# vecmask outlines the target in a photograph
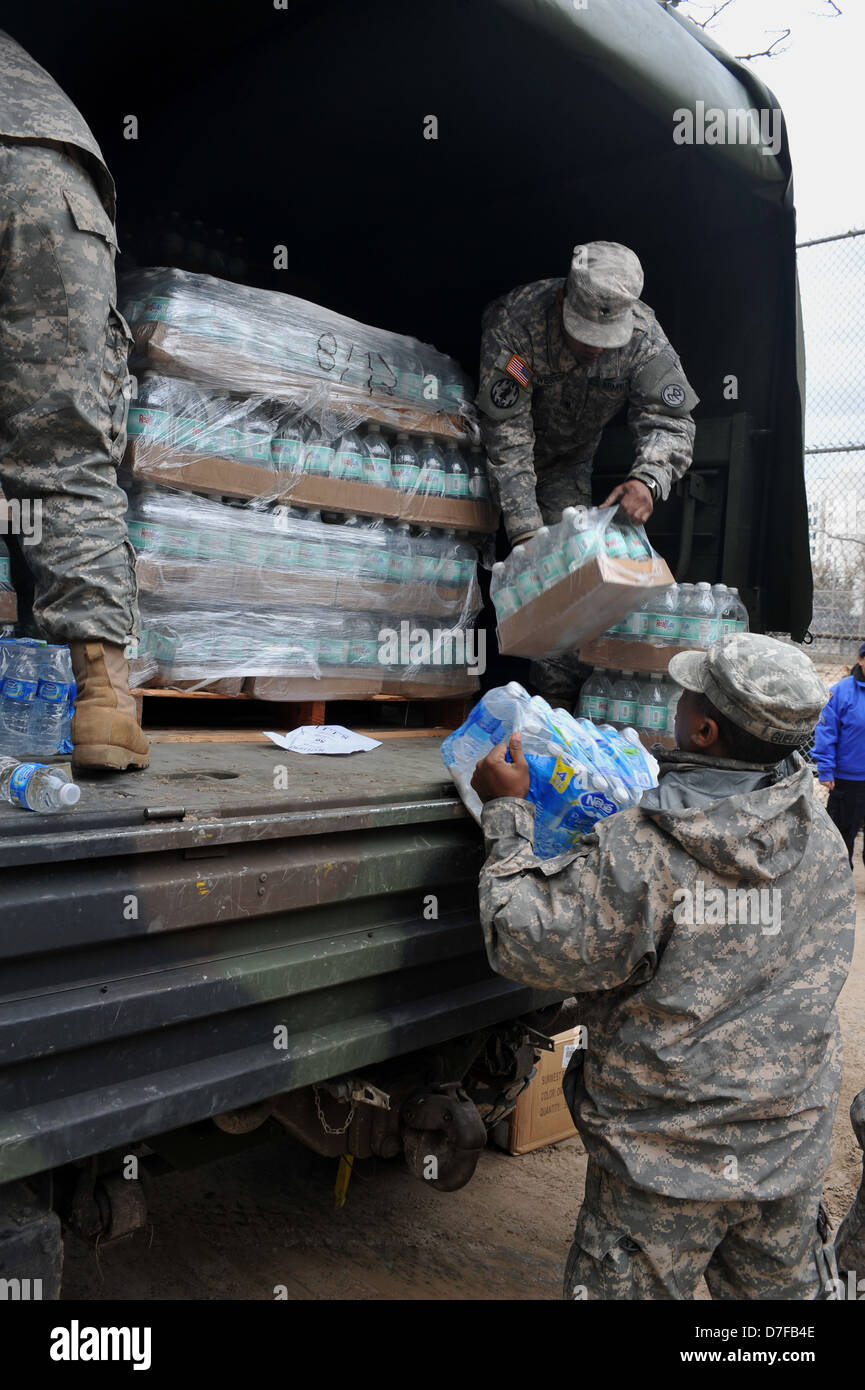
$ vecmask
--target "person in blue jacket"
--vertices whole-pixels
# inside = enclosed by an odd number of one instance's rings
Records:
[[[852,869],[854,841],[865,823],[865,643],[862,643],[850,674],[831,687],[830,698],[815,729],[813,756],[817,764],[820,783],[829,789],[827,811],[844,839]],[[865,845],[863,845],[863,863],[865,863]]]

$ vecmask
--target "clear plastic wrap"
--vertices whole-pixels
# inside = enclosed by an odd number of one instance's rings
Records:
[[[486,531],[495,529],[496,513],[491,504],[483,450],[469,438],[443,439],[427,431],[429,418],[417,413],[410,420],[384,423],[366,410],[336,401],[325,383],[313,381],[291,401],[262,394],[262,385],[249,395],[149,371],[139,375],[138,389],[128,415],[126,467],[140,479],[239,497],[284,498],[304,504]]]
[[[408,524],[352,518],[327,523],[302,510],[225,505],[204,498],[149,489],[131,495],[128,525],[137,560],[142,633],[130,670],[134,684],[198,684],[255,677],[314,679],[363,676],[372,693],[383,688],[397,692],[407,681],[417,686],[466,685],[467,668],[479,664],[472,620],[481,607],[474,545],[450,533],[411,533]]]
[[[161,493],[152,489],[131,495],[128,518],[129,535],[137,554],[139,587],[143,594],[194,602],[238,602],[275,607],[327,606],[342,610],[370,610],[388,614],[418,612],[452,621],[466,621],[481,608],[474,545],[452,532],[413,532],[407,523],[374,521],[350,515],[328,523],[309,513],[288,507],[260,508],[232,506],[192,495]]]
[[[493,566],[490,591],[497,615],[501,650],[522,655],[545,656],[567,651],[604,631],[610,622],[619,622],[634,606],[634,597],[668,587],[673,579],[664,560],[654,551],[642,526],[615,519],[617,508],[566,508],[560,523],[540,529],[529,541],[514,548],[505,560]]]
[[[462,726],[444,741],[441,754],[468,810],[479,822],[482,806],[470,783],[477,762],[499,743],[519,731],[531,775],[527,799],[536,806],[534,853],[546,859],[574,847],[603,818],[638,803],[644,791],[657,784],[657,763],[641,743],[634,729],[619,730],[572,717],[566,709],[553,709],[540,696],[531,697],[517,682],[486,692]]]
[[[446,632],[425,614],[405,619],[405,636],[381,613],[316,611],[311,613],[237,609],[228,605],[175,608],[152,605],[142,612],[142,630],[136,658],[144,670],[156,663],[156,683],[171,687],[178,682],[205,684],[228,678],[285,677],[310,680],[363,677],[373,693],[384,688],[396,691],[402,682],[466,689],[465,630],[455,623]],[[413,660],[422,644],[430,661]],[[141,684],[136,663],[132,680]]]
[[[121,276],[122,308],[140,346],[146,347],[159,328],[160,356],[177,364],[176,375],[188,375],[245,393],[263,393],[285,398],[308,388],[310,381],[322,382],[348,404],[374,397],[407,405],[432,416],[450,414],[474,421],[470,383],[457,362],[418,340],[358,322],[313,303],[295,297],[172,268],[139,269]]]

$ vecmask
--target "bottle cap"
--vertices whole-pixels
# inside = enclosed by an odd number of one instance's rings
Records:
[[[71,806],[77,804],[80,798],[81,792],[79,786],[73,783],[65,783],[58,789],[58,798],[62,805],[67,806]]]

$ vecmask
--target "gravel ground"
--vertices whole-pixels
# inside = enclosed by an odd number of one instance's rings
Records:
[[[211,1165],[160,1179],[155,1186],[150,1229],[98,1252],[68,1237],[63,1297],[71,1299],[271,1300],[282,1285],[289,1299],[437,1300],[554,1299],[561,1297],[561,1277],[582,1192],[586,1161],[577,1139],[516,1158],[489,1147],[471,1183],[459,1193],[440,1194],[411,1178],[401,1166],[373,1160],[360,1165],[352,1178],[346,1207],[336,1212],[333,1201],[334,1165],[286,1139]],[[833,1157],[826,1185],[826,1204],[835,1225],[846,1211],[858,1185],[862,1161],[847,1117],[852,1098],[865,1083],[865,874],[860,858],[855,865],[860,927],[854,964],[839,1003],[845,1050],[843,1087],[836,1121]]]

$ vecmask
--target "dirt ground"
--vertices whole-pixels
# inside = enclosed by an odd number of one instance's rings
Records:
[[[401,1165],[371,1160],[357,1167],[344,1209],[334,1209],[333,1190],[336,1166],[286,1139],[211,1165],[160,1179],[155,1185],[150,1228],[121,1243],[95,1251],[71,1237],[66,1240],[65,1299],[269,1300],[278,1295],[289,1299],[434,1300],[559,1299],[562,1273],[582,1193],[586,1160],[576,1139],[517,1158],[488,1147],[470,1184],[460,1192],[442,1195],[410,1177]],[[836,1122],[832,1164],[826,1182],[826,1203],[835,1226],[845,1213],[858,1185],[862,1162],[847,1115],[852,1098],[865,1084],[865,874],[857,845],[856,877],[859,929],[854,965],[839,1002],[844,1042],[844,1081]]]

